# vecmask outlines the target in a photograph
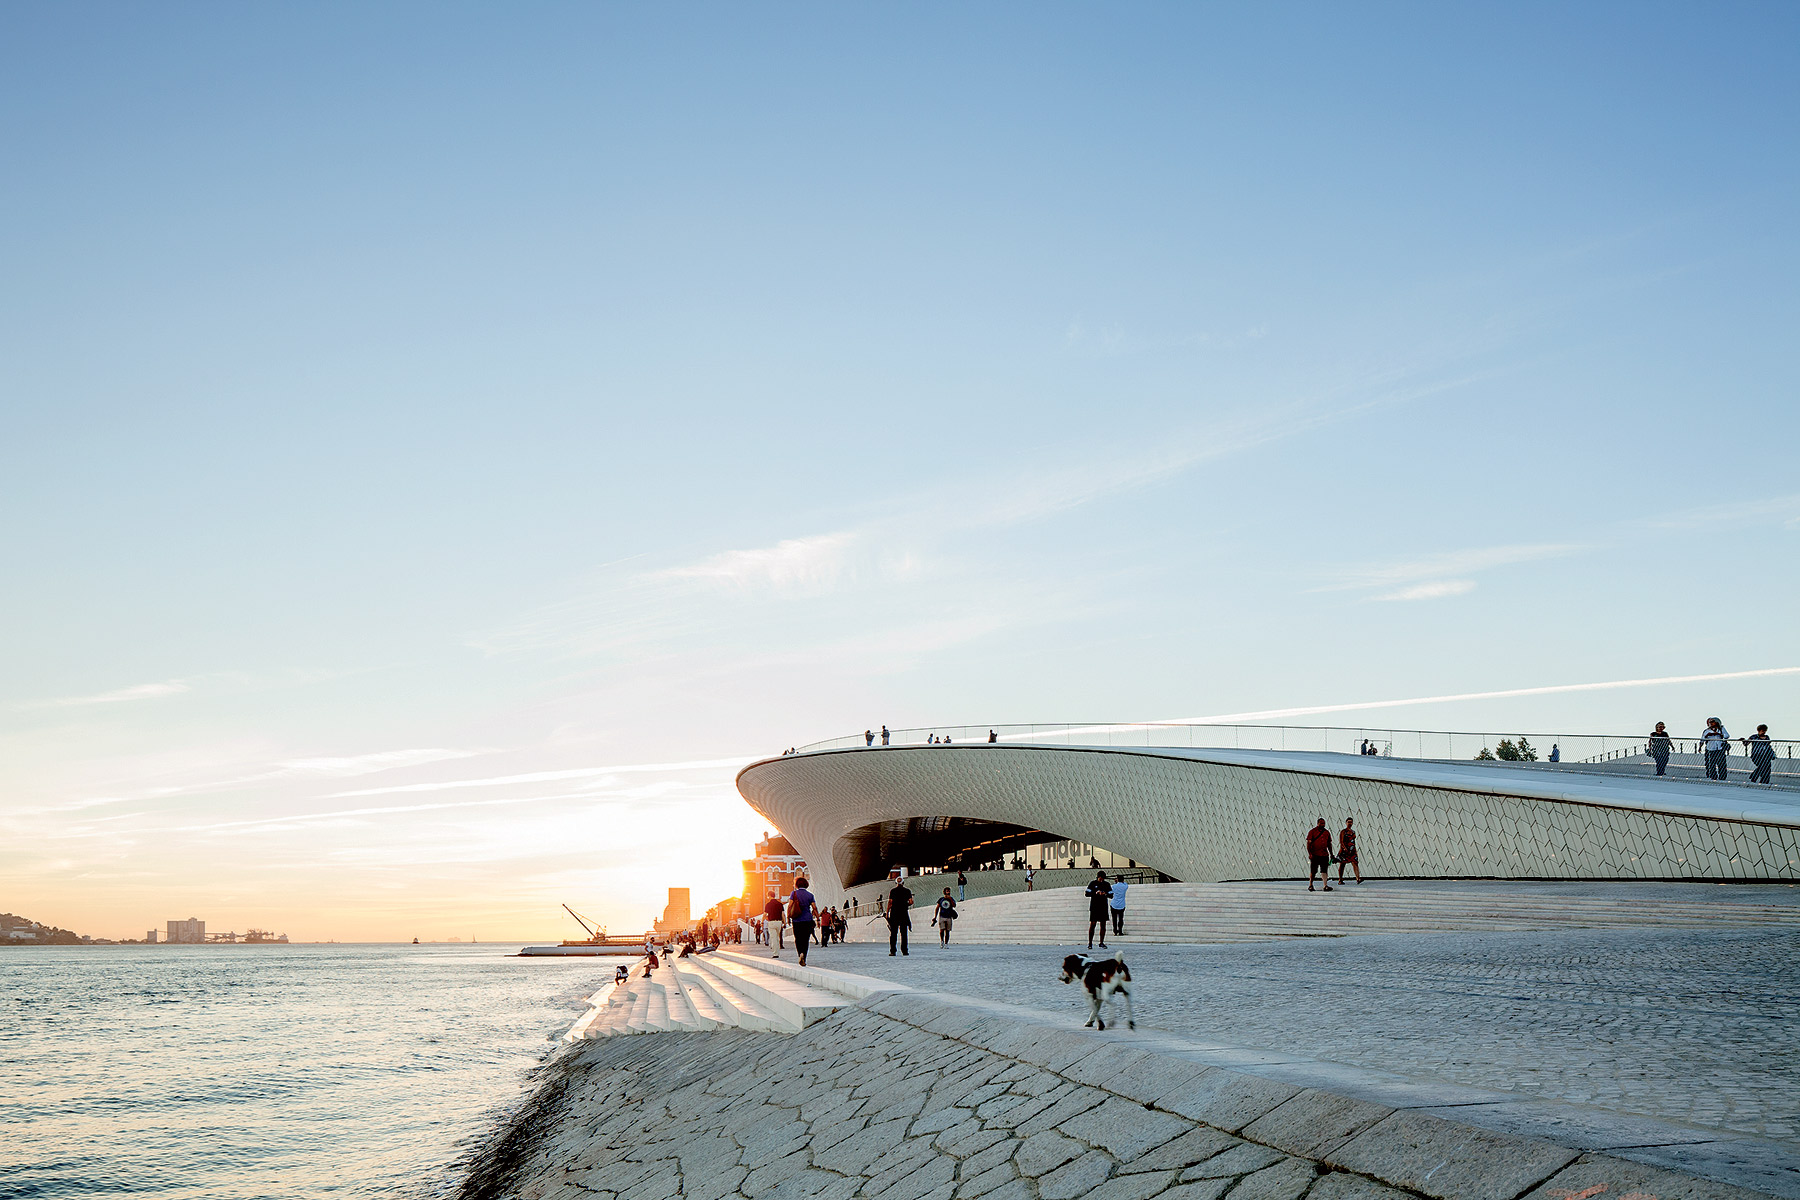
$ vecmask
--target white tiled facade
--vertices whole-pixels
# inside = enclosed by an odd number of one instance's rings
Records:
[[[1304,833],[1321,816],[1334,832],[1354,816],[1362,870],[1370,876],[1625,879],[1800,880],[1800,810],[1733,787],[1712,791],[1688,782],[1619,783],[1585,776],[1319,754],[991,745],[978,744],[825,751],[766,760],[744,769],[737,783],[744,797],[783,831],[819,873],[840,861],[834,853],[839,837],[872,822],[920,816],[957,816],[1012,823],[1103,846],[1186,882],[1305,876]]]

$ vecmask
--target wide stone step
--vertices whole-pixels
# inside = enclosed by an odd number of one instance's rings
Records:
[[[660,1010],[665,1022],[659,1027],[665,1030],[696,1031],[703,1028],[684,996],[671,968],[665,965],[656,972],[654,983],[660,995]]]
[[[725,988],[751,1000],[782,1022],[782,1027],[796,1032],[822,1019],[846,1005],[845,997],[798,980],[785,978],[744,962],[743,957],[715,953],[688,959]]]
[[[800,983],[855,1001],[860,1001],[875,996],[909,989],[886,980],[810,964],[804,967],[782,960],[746,952],[721,950],[714,954],[715,960],[731,962]]]
[[[718,1005],[697,977],[698,971],[677,960],[670,964],[670,969],[701,1028],[736,1026],[735,1013]]]
[[[629,1016],[625,1022],[633,1032],[643,1033],[652,1032],[657,1028],[653,1023],[650,1017],[652,991],[646,980],[635,986]]]
[[[751,1030],[796,1032],[801,1026],[785,1020],[737,985],[736,981],[706,969],[703,957],[692,957],[684,962],[694,964],[692,977],[723,1013],[727,1015],[729,1024]]]

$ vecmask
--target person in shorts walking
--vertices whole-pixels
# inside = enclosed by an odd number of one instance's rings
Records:
[[[1339,872],[1338,877],[1341,886],[1344,881],[1344,871],[1346,864],[1354,870],[1355,880],[1358,884],[1362,882],[1356,847],[1356,835],[1353,825],[1353,818],[1347,818],[1344,827],[1338,836],[1338,848],[1337,852]]]
[[[1333,890],[1329,885],[1329,868],[1331,855],[1332,839],[1324,818],[1320,817],[1313,829],[1309,830],[1305,840],[1310,867],[1308,891],[1316,890],[1313,883],[1316,876],[1323,885],[1323,890],[1328,892]]]
[[[936,903],[932,924],[939,928],[940,944],[947,947],[950,938],[952,925],[957,916],[956,903],[952,896],[950,887],[946,887]]]

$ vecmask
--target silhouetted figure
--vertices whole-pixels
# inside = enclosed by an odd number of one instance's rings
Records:
[[[888,894],[886,902],[886,917],[890,933],[890,956],[895,956],[897,940],[900,955],[909,955],[907,943],[910,926],[910,908],[913,902],[913,895],[902,880],[895,880],[895,885]]]
[[[1772,769],[1774,758],[1774,748],[1766,724],[1758,724],[1756,733],[1748,738],[1742,740],[1752,761],[1752,769],[1749,779],[1751,783],[1771,784]]]
[[[1106,936],[1110,915],[1111,889],[1103,870],[1087,886],[1085,893],[1089,903],[1089,914],[1087,934],[1088,949],[1093,949],[1095,932],[1098,927],[1100,948],[1106,948]]]

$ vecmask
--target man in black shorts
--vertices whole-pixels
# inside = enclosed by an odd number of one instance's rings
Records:
[[[1308,832],[1305,839],[1310,866],[1308,891],[1315,890],[1313,880],[1317,876],[1323,884],[1323,890],[1328,892],[1333,890],[1329,885],[1329,868],[1331,855],[1332,839],[1324,818],[1320,816],[1315,827]]]
[[[1095,929],[1098,925],[1101,948],[1106,948],[1105,936],[1110,918],[1110,907],[1111,889],[1104,871],[1099,871],[1094,881],[1087,885],[1085,894],[1089,904],[1089,914],[1087,940],[1089,949],[1093,949]]]

